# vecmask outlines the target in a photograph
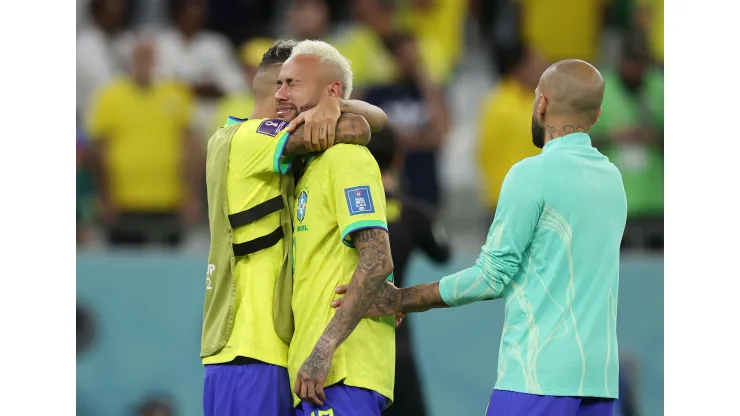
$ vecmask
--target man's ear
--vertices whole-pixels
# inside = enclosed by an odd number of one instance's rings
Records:
[[[536,112],[538,116],[540,116],[540,120],[544,119],[544,114],[546,113],[547,107],[549,103],[547,97],[543,96],[545,95],[540,94],[540,98],[536,108]]]
[[[339,81],[335,81],[328,85],[327,90],[327,95],[333,97],[341,97],[342,95],[343,89],[341,84]]]

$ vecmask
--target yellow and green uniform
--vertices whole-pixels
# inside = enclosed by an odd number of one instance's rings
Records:
[[[233,298],[228,296],[214,297],[215,305],[210,306],[214,314],[233,306],[233,320],[227,342],[220,350],[210,354],[206,346],[202,352],[203,364],[212,364],[228,362],[239,356],[252,358],[271,364],[287,367],[288,344],[276,334],[273,312],[275,289],[285,257],[285,246],[280,243],[244,256],[236,256],[233,270],[234,290]],[[231,138],[226,179],[226,191],[229,215],[245,211],[259,204],[281,195],[281,175],[287,172],[290,166],[290,160],[284,160],[282,156],[288,135],[279,133],[288,123],[274,118],[243,121]],[[269,234],[281,225],[281,211],[273,212],[246,225],[234,228],[232,238],[234,244],[243,243]],[[204,326],[204,345],[215,345],[213,339],[218,331],[207,328],[208,320]],[[209,292],[207,284],[206,296],[207,308]]]
[[[295,380],[299,369],[309,355],[335,313],[329,303],[337,296],[334,291],[335,286],[349,283],[359,262],[359,252],[352,246],[351,233],[362,229],[379,228],[387,231],[385,196],[378,165],[366,147],[346,144],[337,144],[318,156],[308,156],[306,169],[295,189],[295,208],[293,212],[293,290],[292,305],[295,321],[295,331],[288,353],[288,368],[291,380]],[[325,386],[329,386],[343,381],[345,385],[363,388],[377,392],[392,401],[395,374],[395,326],[393,316],[375,319],[364,318],[348,338],[335,352]],[[294,397],[296,405],[301,401]]]

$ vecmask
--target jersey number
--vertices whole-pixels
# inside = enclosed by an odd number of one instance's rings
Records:
[[[317,410],[311,414],[313,415],[311,416],[334,416],[334,410],[330,408],[331,409],[323,410]]]

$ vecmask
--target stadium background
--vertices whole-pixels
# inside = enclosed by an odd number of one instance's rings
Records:
[[[93,151],[96,140],[90,127],[100,115],[98,97],[132,68],[133,34],[145,34],[154,47],[153,80],[177,79],[189,98],[189,132],[204,144],[221,112],[235,109],[247,117],[250,100],[247,80],[257,52],[266,50],[264,39],[321,37],[334,44],[353,61],[359,98],[372,99],[386,110],[405,150],[397,165],[406,191],[434,207],[438,224],[447,231],[453,250],[453,260],[441,266],[415,255],[407,273],[409,285],[433,280],[472,264],[488,229],[501,177],[515,161],[534,153],[529,136],[533,85],[548,62],[568,57],[583,58],[597,64],[609,78],[603,117],[594,140],[622,170],[631,206],[623,251],[618,324],[622,369],[632,387],[638,415],[663,415],[663,335],[662,0],[394,0],[308,1],[208,0],[205,32],[197,30],[190,45],[176,40],[171,10],[168,0],[101,1],[103,25],[114,23],[119,2],[124,31],[100,30],[101,20],[91,17],[92,1],[77,0],[77,229],[77,295],[78,299],[77,414],[102,416],[136,414],[143,403],[168,402],[167,411],[180,415],[199,415],[202,375],[198,354],[208,236],[203,211],[185,226],[175,226],[183,241],[174,247],[152,244],[124,248],[109,241],[110,223],[102,219]],[[496,302],[409,317],[426,399],[431,415],[482,414],[493,384],[504,305]],[[153,143],[117,156],[130,166],[149,166],[151,177],[162,175],[169,158]],[[418,52],[395,48],[383,39],[400,32],[414,36]],[[398,68],[410,68],[428,82],[423,87],[398,76]],[[426,139],[443,130],[440,139],[420,143],[410,131]],[[217,92],[202,93],[200,84],[214,84]],[[233,71],[209,71],[206,61]],[[135,222],[125,225],[153,232],[149,225]],[[180,203],[171,212],[185,211],[186,203]],[[187,186],[183,177],[171,186]]]

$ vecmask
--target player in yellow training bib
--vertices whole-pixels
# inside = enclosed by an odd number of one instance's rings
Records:
[[[305,115],[306,127],[300,125],[290,136],[284,131],[290,123],[277,118],[274,96],[275,84],[281,65],[289,56],[295,41],[278,41],[265,54],[254,81],[256,105],[249,120],[230,117],[226,127],[211,138],[208,145],[207,174],[211,244],[206,284],[201,357],[206,370],[203,401],[204,416],[236,415],[241,416],[293,416],[294,409],[287,369],[288,344],[277,332],[273,311],[277,282],[290,265],[284,242],[291,242],[290,212],[292,199],[281,195],[281,188],[293,183],[293,178],[283,177],[290,167],[290,155],[306,152],[309,126],[314,126],[320,135],[330,129],[336,130],[336,143],[366,143],[370,133],[368,122],[358,115],[345,113],[360,112],[376,122],[384,122],[385,116],[380,109],[355,100],[341,101],[324,100],[315,114],[339,106],[330,116],[322,118],[321,114]]]
[[[393,269],[387,230],[384,192],[378,165],[367,149],[357,145],[339,144],[318,155],[305,157],[306,168],[295,189],[295,204],[293,223],[294,281],[292,302],[295,322],[295,332],[289,348],[288,367],[296,396],[297,416],[311,416],[329,414],[340,416],[377,416],[392,402],[395,365],[395,320],[393,316],[373,319],[363,317]],[[286,119],[293,119],[301,112],[309,109],[325,95],[347,97],[351,92],[352,75],[349,62],[331,46],[321,41],[302,41],[295,46],[289,60],[284,63],[278,81],[279,88],[276,96],[279,113]],[[342,306],[334,311],[330,304],[335,295],[333,288],[343,284],[349,284]]]

